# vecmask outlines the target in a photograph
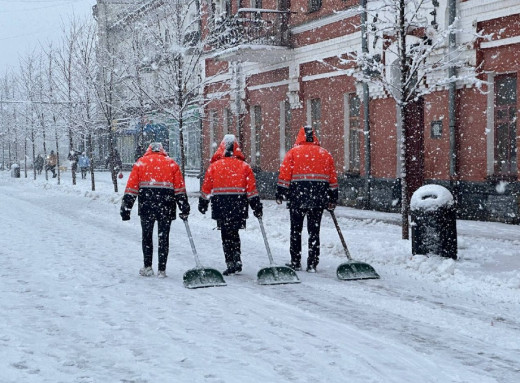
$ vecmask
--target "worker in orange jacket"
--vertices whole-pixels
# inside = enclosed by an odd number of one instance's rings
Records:
[[[255,217],[261,218],[263,208],[256,187],[256,179],[250,166],[245,162],[245,158],[234,135],[226,135],[210,161],[210,165],[206,172],[201,190],[198,208],[201,213],[205,214],[211,200],[212,212],[212,218],[217,221],[217,227],[221,232],[222,244],[227,268],[222,274],[229,275],[242,271],[241,248],[239,229],[245,229],[248,216],[248,204],[253,210]]]
[[[319,262],[320,250],[320,227],[324,208],[332,211],[336,207],[338,198],[338,184],[334,161],[330,153],[320,145],[316,135],[310,125],[301,128],[297,136],[295,146],[286,153],[280,168],[276,196],[276,203],[281,204],[284,199],[288,200],[288,207],[290,211],[290,249],[291,261],[286,265],[296,270],[301,270],[301,237],[304,219],[307,215],[308,246],[307,272],[316,272],[316,268]]]
[[[139,274],[143,276],[150,276],[155,275],[152,268],[153,254],[153,232],[155,221],[158,221],[158,277],[167,277],[165,273],[169,250],[169,236],[171,221],[176,219],[176,203],[180,210],[179,217],[184,220],[188,218],[190,207],[187,197],[184,179],[178,165],[167,153],[163,148],[161,143],[151,143],[144,155],[134,165],[130,174],[122,201],[120,212],[123,221],[130,219],[130,212],[137,197],[138,197],[138,213],[141,219],[142,235],[142,247],[144,263],[144,267],[140,269]]]

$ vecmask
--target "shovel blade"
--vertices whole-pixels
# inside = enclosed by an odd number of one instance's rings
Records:
[[[218,270],[209,268],[196,268],[188,270],[184,273],[183,278],[183,282],[185,287],[190,289],[211,287],[226,286],[226,283],[222,275]]]
[[[338,279],[343,280],[349,280],[372,279],[379,279],[380,277],[377,273],[373,267],[366,263],[357,261],[351,261],[340,264],[337,269],[337,275]]]
[[[298,277],[295,271],[289,267],[281,266],[271,266],[264,268],[260,269],[257,274],[257,280],[258,284],[263,285],[290,284],[297,283],[301,282]]]

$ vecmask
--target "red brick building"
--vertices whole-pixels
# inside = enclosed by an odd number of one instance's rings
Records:
[[[359,51],[361,44],[359,0],[215,0],[205,3],[205,21],[218,36],[208,48],[205,72],[210,82],[204,91],[209,101],[205,108],[203,128],[207,160],[226,132],[238,135],[250,163],[257,172],[264,197],[272,196],[279,166],[287,149],[293,146],[298,128],[311,123],[319,133],[320,143],[334,155],[340,180],[341,204],[397,212],[400,202],[400,174],[398,152],[399,131],[394,100],[375,88],[370,93],[369,109],[370,153],[370,194],[367,193],[367,175],[363,125],[362,87],[351,74],[352,64],[345,64],[341,59],[348,52]],[[517,0],[487,1],[453,1],[462,32],[457,34],[457,44],[464,47],[468,65],[478,68],[479,78],[487,83],[479,88],[460,81],[455,89],[454,121],[449,124],[450,108],[448,88],[441,88],[421,98],[412,122],[414,143],[410,148],[413,163],[408,172],[410,193],[423,184],[436,183],[448,187],[457,199],[459,217],[520,223],[520,193],[518,148],[520,144],[518,124],[520,84],[520,4]],[[432,1],[436,24],[447,25],[449,0]],[[475,40],[469,37],[477,31],[489,36]],[[455,143],[451,146],[449,129],[453,129]],[[452,149],[456,160],[451,168]]]

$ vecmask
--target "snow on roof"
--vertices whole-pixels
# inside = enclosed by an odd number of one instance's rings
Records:
[[[413,194],[411,200],[410,206],[412,210],[418,210],[431,211],[436,210],[444,206],[451,206],[454,201],[453,197],[450,191],[443,186],[437,185],[431,184],[433,185],[425,185],[416,190]]]

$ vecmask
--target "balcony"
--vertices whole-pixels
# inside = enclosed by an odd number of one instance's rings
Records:
[[[214,58],[219,61],[260,62],[270,62],[283,60],[289,49],[289,40],[288,21],[290,12],[255,8],[240,8],[235,16],[220,20],[216,20],[210,44],[214,52]]]

